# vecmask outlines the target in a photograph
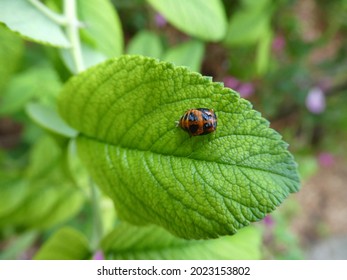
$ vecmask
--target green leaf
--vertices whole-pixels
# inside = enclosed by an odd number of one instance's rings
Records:
[[[42,127],[46,129],[51,132],[68,137],[74,137],[77,135],[77,131],[72,128],[65,123],[54,109],[49,106],[46,106],[39,103],[35,103],[31,102],[26,107],[26,111],[29,116],[33,120]]]
[[[219,41],[225,36],[227,25],[226,16],[223,7],[222,1],[218,0],[211,0],[207,1],[199,0],[168,0],[164,1],[158,0],[148,0],[149,3],[159,12],[173,25],[180,30],[190,35],[206,41]]]
[[[26,170],[26,177],[31,181],[45,177],[50,172],[55,168],[57,164],[61,159],[63,155],[62,150],[54,141],[52,137],[47,136],[36,139],[35,144],[31,147],[28,166]]]
[[[81,191],[77,189],[66,175],[63,163],[63,153],[53,139],[49,137],[44,137],[36,142],[35,146],[33,147],[30,159],[30,163],[27,171],[26,186],[26,195],[18,206],[8,215],[1,217],[0,221],[0,225],[13,225],[22,227],[43,229],[48,228],[63,222],[75,215],[80,209],[84,201],[84,197]]]
[[[318,174],[319,170],[319,164],[317,161],[316,155],[304,155],[302,154],[296,158],[299,164],[299,172],[300,176],[303,181],[307,181],[308,179],[316,174]]]
[[[270,26],[269,22],[270,22],[271,13],[269,9],[265,8],[261,9],[257,8],[257,6],[250,6],[249,8],[240,10],[235,14],[231,17],[229,25],[227,34],[225,39],[225,43],[229,45],[250,45],[255,43],[259,41],[263,35],[267,35],[271,31],[269,30]]]
[[[163,60],[175,63],[175,65],[180,66],[185,66],[189,67],[193,71],[198,71],[200,70],[204,54],[204,45],[202,42],[194,40],[196,41],[190,41],[186,42],[174,47],[170,48],[164,55]]]
[[[66,227],[61,229],[54,233],[50,238],[40,249],[36,254],[34,258],[36,260],[85,260],[90,258],[91,254],[89,249],[88,242],[83,234],[72,228]]]
[[[257,50],[257,55],[256,64],[257,72],[260,76],[266,73],[269,67],[269,66],[271,51],[273,35],[271,31],[269,29],[269,32],[265,35],[264,33],[264,35],[259,42]]]
[[[40,43],[54,46],[67,48],[71,45],[59,25],[46,16],[27,0],[2,0],[0,3],[0,22],[4,22],[11,30],[18,32],[25,38]]]
[[[258,1],[250,0],[241,0],[242,5],[247,8],[256,9],[263,9],[267,7],[268,7],[269,4],[271,4],[271,0],[256,0]]]
[[[261,219],[268,213],[274,210],[290,193],[298,190],[299,180],[295,163],[280,135],[268,127],[269,123],[251,108],[251,104],[229,88],[225,88],[219,83],[213,83],[210,79],[181,67],[174,67],[171,63],[159,62],[155,59],[126,55],[116,59],[111,59],[76,76],[68,81],[58,99],[60,112],[65,121],[80,132],[77,141],[79,154],[95,181],[114,201],[119,217],[132,223],[140,225],[153,223],[164,227],[176,235],[187,238],[207,238],[233,234],[239,229],[254,221]],[[216,132],[205,136],[191,137],[175,124],[187,108],[213,108],[218,116],[218,127]]]
[[[14,76],[9,83],[7,88],[2,97],[2,101],[0,109],[0,115],[5,115],[13,113],[23,109],[26,104],[31,100],[35,98],[46,104],[55,104],[57,94],[61,88],[61,84],[55,72],[50,67],[44,66],[35,66],[26,71],[25,71]]]
[[[17,174],[17,178],[13,176],[9,176],[5,174],[1,174],[0,185],[0,217],[4,217],[10,213],[18,207],[25,197],[27,190],[27,182],[17,179],[21,175]]]
[[[117,217],[114,206],[113,201],[108,197],[103,195],[100,199],[100,212],[101,216],[102,232],[103,234],[107,234],[111,232],[114,228],[115,221]]]
[[[159,36],[155,33],[145,30],[136,34],[129,43],[127,50],[128,55],[129,54],[135,54],[152,57],[155,58],[160,58],[162,54],[163,50],[162,44]]]
[[[18,67],[23,53],[24,47],[23,40],[18,36],[6,28],[0,25],[0,62],[1,60],[0,67],[0,95],[2,95],[2,90],[8,83],[12,74],[13,74]]]
[[[112,3],[108,0],[78,0],[77,5],[79,18],[84,22],[85,28],[81,29],[83,40],[83,36],[88,37],[89,44],[92,48],[100,51],[105,57],[110,58],[116,56],[121,55],[123,51],[123,37],[121,25],[118,15]],[[82,40],[86,43],[88,41]]]
[[[163,229],[155,226],[139,227],[134,226],[124,223],[119,223],[116,227],[109,235],[104,238],[101,244],[103,251],[113,259],[137,260],[146,259],[160,259],[164,260],[177,259],[197,259],[201,260],[206,259],[260,259],[260,255],[261,235],[259,230],[253,227],[247,227],[241,230],[237,235],[222,237],[218,239],[195,241],[190,241],[178,238],[172,235]]]
[[[85,44],[85,43],[81,42],[81,50],[82,58],[84,65],[86,69],[104,61],[108,58],[107,57],[97,50],[92,48]],[[60,49],[59,53],[65,65],[72,73],[76,73],[78,72],[71,52],[67,49]]]
[[[83,22],[84,26],[80,29],[81,51],[84,67],[88,68],[101,62],[109,58],[121,55],[123,51],[123,36],[120,21],[116,10],[109,0],[79,0],[77,3],[77,7],[79,19]],[[70,50],[66,49],[60,49],[60,55],[66,66],[73,73],[77,73],[76,66]],[[57,4],[53,2],[50,5]],[[97,5],[98,9],[94,9]]]
[[[75,139],[73,139],[68,143],[67,154],[67,164],[68,170],[75,184],[80,188],[86,190],[89,194],[90,192],[90,177],[85,167],[82,163],[80,159],[77,155],[77,148]]]

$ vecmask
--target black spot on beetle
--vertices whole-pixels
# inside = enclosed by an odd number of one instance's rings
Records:
[[[199,125],[195,124],[193,124],[189,126],[189,129],[190,133],[194,134],[198,129],[199,127]]]

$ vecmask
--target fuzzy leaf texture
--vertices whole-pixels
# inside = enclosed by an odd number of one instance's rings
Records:
[[[299,190],[299,181],[296,163],[278,133],[269,128],[269,123],[256,112],[248,101],[241,99],[237,93],[226,87],[183,67],[176,67],[171,64],[140,56],[125,55],[102,63],[70,79],[64,87],[59,97],[59,110],[62,117],[71,126],[80,132],[77,141],[79,155],[96,182],[114,201],[120,218],[137,225],[156,224],[165,228],[175,235],[188,239],[215,238],[222,235],[232,235],[239,229],[253,222],[261,219],[268,213],[274,210],[290,193]],[[187,109],[200,107],[215,109],[218,119],[217,132],[208,135],[191,137],[174,124]]]

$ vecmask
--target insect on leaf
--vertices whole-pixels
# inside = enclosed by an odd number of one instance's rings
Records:
[[[137,225],[156,224],[165,228],[175,235],[189,239],[215,238],[221,235],[230,235],[254,221],[260,220],[268,213],[274,210],[289,194],[298,190],[299,182],[296,163],[278,133],[269,128],[269,123],[254,110],[249,102],[239,97],[237,93],[226,87],[183,67],[176,67],[171,64],[140,56],[125,55],[102,63],[70,79],[59,96],[59,110],[62,117],[71,126],[80,132],[77,141],[79,155],[96,182],[114,201],[119,217]],[[218,125],[216,131],[205,136],[192,137],[176,126],[175,123],[188,108],[213,108],[218,118]]]

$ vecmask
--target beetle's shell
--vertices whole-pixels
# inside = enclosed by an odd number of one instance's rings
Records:
[[[195,109],[188,109],[180,119],[178,124],[182,129],[186,131],[192,136],[196,136],[205,135],[211,133],[215,131],[217,127],[217,117],[212,109],[202,108]]]

